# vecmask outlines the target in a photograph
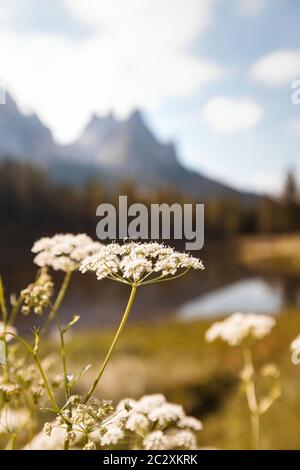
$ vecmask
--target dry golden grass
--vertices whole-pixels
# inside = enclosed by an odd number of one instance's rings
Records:
[[[188,413],[202,419],[205,430],[199,434],[199,445],[229,449],[249,449],[249,420],[245,398],[241,390],[238,376],[241,366],[241,356],[238,348],[233,348],[221,343],[207,344],[204,340],[204,334],[210,323],[206,320],[183,324],[169,321],[162,324],[147,325],[143,324],[127,327],[122,337],[119,345],[97,391],[97,395],[116,401],[126,396],[139,397],[147,393],[164,393],[169,401],[183,404]],[[282,396],[262,418],[262,447],[266,449],[300,449],[300,368],[291,364],[289,347],[292,339],[300,333],[300,311],[289,311],[281,314],[272,335],[256,345],[254,352],[255,363],[258,369],[264,364],[270,362],[276,362],[281,370],[283,390]],[[79,388],[86,390],[93,374],[101,362],[111,339],[112,332],[108,330],[101,333],[93,332],[81,333],[71,338],[68,347],[75,368],[91,362],[93,366]]]
[[[247,266],[256,270],[278,272],[282,274],[300,275],[300,234],[291,234],[289,235],[276,235],[256,238],[246,238],[241,241],[240,252],[241,261]]]

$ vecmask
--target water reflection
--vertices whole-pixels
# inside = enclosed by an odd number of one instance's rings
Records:
[[[247,279],[236,282],[229,286],[218,290],[214,292],[200,297],[183,305],[179,311],[179,317],[183,319],[191,319],[201,317],[208,317],[217,316],[221,314],[226,314],[238,311],[249,312],[276,314],[282,309],[284,299],[282,286],[281,282],[269,282],[261,278],[256,278],[252,279]]]
[[[206,244],[205,248],[200,254],[206,267],[205,272],[191,272],[186,276],[174,282],[157,284],[153,286],[142,287],[138,292],[130,321],[150,321],[164,318],[168,315],[173,315],[179,310],[184,318],[202,315],[213,315],[222,312],[237,310],[247,310],[277,312],[282,306],[299,304],[299,280],[286,278],[266,279],[262,277],[255,277],[240,266],[236,257],[236,248],[234,244],[217,242]],[[85,274],[75,273],[71,286],[60,313],[63,321],[67,321],[73,315],[78,313],[81,317],[80,327],[89,328],[98,328],[117,324],[127,301],[129,291],[127,287],[105,280],[100,282],[96,280],[94,275],[90,273]],[[33,257],[29,250],[33,243],[29,242],[22,245],[0,245],[0,271],[6,286],[7,299],[12,292],[17,292],[34,280],[36,269],[32,262]],[[33,315],[27,317],[19,316],[18,327],[22,330],[29,331],[33,324],[42,323],[44,319]],[[64,273],[54,273],[57,287],[61,282]]]

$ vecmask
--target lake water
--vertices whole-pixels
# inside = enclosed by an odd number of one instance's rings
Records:
[[[228,314],[234,312],[251,312],[269,314],[275,314],[285,307],[284,294],[281,281],[269,282],[265,279],[260,277],[256,277],[235,282],[230,285],[201,296],[186,303],[179,308],[178,315],[180,319],[188,320],[203,317],[214,317],[220,315],[220,313]],[[299,292],[295,299],[294,306],[300,306],[300,297]]]
[[[266,278],[245,270],[238,263],[235,245],[221,243],[207,244],[200,254],[207,269],[203,272],[191,272],[186,276],[173,282],[157,284],[139,289],[130,319],[131,322],[142,322],[157,321],[175,315],[184,320],[202,317],[213,317],[226,313],[237,311],[277,313],[282,307],[299,305],[300,293],[300,280],[283,277]],[[92,273],[85,274],[75,273],[72,283],[65,299],[60,314],[65,323],[75,314],[80,314],[80,327],[97,329],[118,324],[129,295],[129,288],[108,280],[98,281]],[[0,245],[0,271],[5,283],[7,299],[11,293],[17,293],[35,279],[36,266],[32,263],[33,256],[30,251],[31,244]],[[28,332],[33,324],[42,323],[44,318],[31,315],[27,317],[20,316],[17,327]],[[63,280],[62,273],[55,273],[54,276],[57,287]]]

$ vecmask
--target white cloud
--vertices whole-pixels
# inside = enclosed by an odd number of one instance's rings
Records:
[[[203,117],[207,124],[216,132],[223,135],[226,135],[250,129],[256,126],[261,120],[263,116],[263,108],[250,98],[230,98],[221,96],[215,98],[208,102],[203,111]]]
[[[250,183],[255,190],[259,191],[263,191],[264,193],[275,194],[279,194],[283,186],[283,173],[282,169],[276,169],[276,172],[273,168],[272,171],[264,170],[258,171],[254,171],[253,175],[250,178]]]
[[[269,86],[273,86],[290,85],[292,81],[300,77],[300,50],[291,50],[288,49],[284,50],[278,50],[263,57],[256,63],[252,66],[251,74],[253,79]]]
[[[54,130],[56,137],[63,141],[69,141],[75,137],[93,111],[103,113],[113,110],[120,115],[128,114],[135,106],[150,109],[160,106],[168,97],[190,95],[203,85],[223,75],[223,69],[214,63],[204,60],[189,53],[188,48],[195,39],[209,27],[217,0],[187,0],[180,2],[169,0],[112,0],[108,2],[100,2],[96,0],[64,0],[66,5],[76,18],[90,25],[95,34],[82,41],[71,41],[66,38],[41,35],[27,35],[9,31],[0,31],[0,45],[1,71],[12,92],[21,103],[32,106]]]
[[[1,2],[0,17],[0,22],[6,24],[4,23],[8,23],[13,20],[14,16],[20,11],[20,7],[15,3],[11,2],[8,0],[4,0]]]
[[[254,17],[260,14],[266,7],[269,2],[269,0],[236,0],[236,8],[239,15],[246,17]]]

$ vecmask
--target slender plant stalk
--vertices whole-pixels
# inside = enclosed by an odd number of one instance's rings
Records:
[[[55,319],[59,333],[60,337],[60,353],[62,362],[64,379],[65,396],[67,401],[70,397],[70,386],[68,377],[67,366],[65,346],[64,335],[64,331],[59,317],[57,313],[56,311],[54,315]],[[65,436],[64,445],[64,450],[69,450],[70,445],[70,441],[69,434],[73,427],[71,423],[70,422],[67,426],[67,431]],[[73,412],[69,406],[70,412],[71,413]]]
[[[4,327],[8,326],[7,325],[8,317],[6,304],[4,290],[1,274],[0,276],[0,305]],[[4,330],[5,332],[5,329]]]
[[[68,271],[65,275],[63,282],[59,291],[56,299],[51,309],[49,314],[45,325],[41,334],[41,337],[44,337],[48,330],[50,324],[53,319],[57,313],[64,298],[70,283],[72,275],[72,271]]]
[[[5,362],[3,369],[3,373],[5,382],[9,382],[9,375],[10,377],[9,368],[8,351],[8,343],[6,337],[5,338],[3,341],[4,343],[4,351],[5,357],[4,364]]]
[[[64,379],[65,394],[66,400],[68,400],[70,396],[70,390],[68,376],[67,368],[66,353],[65,349],[64,332],[58,315],[55,311],[55,315],[54,315],[58,330],[60,338],[60,354],[62,363]]]
[[[72,424],[68,424],[67,426],[67,430],[66,435],[64,442],[64,450],[69,450],[70,444],[69,432],[72,430]]]
[[[13,434],[12,437],[12,450],[16,450],[17,437],[16,434]]]
[[[65,451],[69,450],[69,445],[70,443],[68,438],[67,437],[64,441],[64,449]]]
[[[165,275],[162,275],[158,277],[141,283],[141,285],[155,284],[161,282],[165,282],[174,280],[182,277],[188,273],[191,268],[188,268],[184,270],[184,271],[177,275],[175,275],[171,277],[165,277]]]
[[[259,411],[256,394],[254,376],[254,368],[251,351],[249,347],[245,346],[243,350],[244,363],[247,374],[247,380],[245,381],[246,389],[246,393],[248,405],[250,413],[251,427],[251,446],[252,450],[259,450],[260,446],[260,419]]]
[[[118,340],[126,323],[128,317],[132,308],[133,303],[136,293],[137,289],[137,285],[132,285],[131,293],[128,301],[127,306],[122,318],[121,322],[114,338],[112,342],[108,352],[106,356],[99,372],[85,399],[84,401],[85,403],[89,400],[97,386],[99,381],[100,380],[109,361]]]
[[[11,312],[9,319],[9,323],[12,327],[14,325],[17,316],[21,306],[22,306],[23,301],[23,297],[20,295],[12,309]]]
[[[55,399],[54,394],[50,385],[47,379],[44,371],[40,361],[37,355],[29,344],[22,338],[16,334],[15,334],[11,332],[2,333],[0,337],[3,336],[8,335],[12,336],[25,347],[25,348],[31,355],[35,363],[43,381],[46,390],[53,408],[57,413],[60,413],[60,409]]]
[[[53,408],[56,413],[60,413],[60,409],[55,399],[54,394],[50,385],[47,380],[45,373],[41,364],[36,354],[29,344],[19,336],[14,334],[13,336],[30,352],[39,371],[46,389],[51,403]],[[64,443],[64,450],[68,450],[70,442],[68,433],[72,428],[72,424],[68,424],[66,436]],[[66,390],[66,394],[69,393],[69,389],[67,379],[66,363],[67,362],[63,361],[64,365],[65,384]],[[62,339],[63,337],[63,333],[61,333]],[[65,354],[61,356],[65,358]],[[64,352],[64,347],[63,350]]]
[[[3,333],[5,333],[7,328],[8,320],[8,314],[6,304],[5,296],[2,278],[0,274],[0,306],[2,317],[3,324],[4,328]],[[4,372],[4,379],[6,382],[9,381],[9,375],[8,354],[8,345],[6,336],[5,335],[3,340],[4,344],[5,361]]]

